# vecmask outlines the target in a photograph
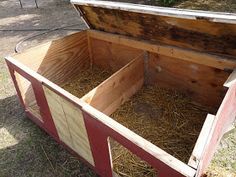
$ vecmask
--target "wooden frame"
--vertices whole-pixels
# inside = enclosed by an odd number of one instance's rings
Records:
[[[110,137],[158,170],[159,177],[171,176],[180,177],[184,176],[191,177],[199,177],[203,175],[210,161],[221,138],[235,119],[236,113],[236,88],[235,75],[236,61],[234,55],[234,49],[227,51],[226,55],[220,51],[209,53],[208,49],[185,47],[185,45],[171,45],[137,37],[127,36],[120,34],[113,34],[92,29],[83,31],[30,49],[22,53],[5,58],[19,98],[28,116],[57,141],[62,144],[70,151],[84,161],[101,176],[106,177],[117,176],[112,170],[112,165],[107,138]],[[152,84],[157,82],[162,87],[172,87],[183,92],[187,92],[197,102],[212,108],[211,113],[207,117],[188,163],[184,163],[146,140],[109,117],[115,110],[145,84]],[[132,5],[97,1],[73,0],[76,9],[83,13],[81,6],[88,7],[105,8],[135,13],[143,13],[147,15],[154,15],[194,20],[202,20],[207,23],[225,23],[233,25],[236,17],[218,13],[210,13],[161,8],[156,8],[139,5]],[[81,98],[78,98],[61,88],[66,79],[74,77],[85,68],[92,68],[94,64],[106,68],[111,68],[115,73]],[[30,111],[27,107],[19,80],[18,75],[32,85],[32,89],[35,96],[35,102],[39,108],[41,120],[34,112]],[[84,19],[90,27],[96,27],[86,16],[82,14]],[[174,68],[177,64],[181,68]]]

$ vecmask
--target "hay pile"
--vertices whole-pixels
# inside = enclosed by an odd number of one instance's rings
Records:
[[[63,88],[72,94],[78,97],[79,98],[83,97],[83,96],[96,87],[105,80],[112,75],[112,71],[108,70],[104,70],[96,66],[93,66],[93,68],[82,70],[78,73],[76,77],[67,81],[62,87]]]
[[[188,162],[190,156],[199,134],[207,114],[207,112],[204,108],[192,104],[190,98],[182,94],[172,90],[162,89],[155,86],[148,86],[143,88],[110,116],[123,125],[172,155],[184,162]],[[155,172],[146,162],[142,161],[116,142],[111,139],[111,145],[113,161],[113,168],[115,172],[122,176],[133,176],[131,177],[140,176],[156,176]]]

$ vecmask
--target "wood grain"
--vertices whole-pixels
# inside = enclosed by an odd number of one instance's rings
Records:
[[[165,88],[171,88],[182,92],[192,99],[192,101],[202,105],[211,108],[213,114],[217,110],[226,92],[226,90],[223,85],[229,74],[227,72],[214,68],[194,63],[181,60],[177,60],[173,58],[155,54],[150,52],[149,66],[148,71],[148,79],[147,83],[151,84],[158,84],[158,86]]]
[[[14,72],[14,73],[16,80],[17,84],[19,88],[20,93],[23,100],[24,105],[27,111],[31,112],[33,115],[41,121],[43,121],[40,113],[40,109],[37,103],[34,92],[32,86],[31,82],[29,81],[18,73],[16,72]]]
[[[199,161],[200,162],[202,157],[204,153],[204,150],[209,138],[211,138],[210,132],[211,132],[215,118],[215,116],[210,114],[208,114],[205,121],[198,138],[193,150],[193,151],[189,160],[188,165],[194,168],[195,169],[197,169],[199,165]]]
[[[137,12],[126,10],[122,10],[118,8],[111,8],[107,6],[98,7],[100,5],[94,6],[91,4],[87,5],[74,5],[80,9],[83,14],[86,18],[92,29],[94,29],[111,33],[120,34],[146,40],[161,42],[170,45],[198,50],[198,51],[235,56],[236,52],[236,23],[227,23],[212,21],[207,18],[201,17],[193,19],[182,17],[178,17],[168,16],[168,14],[150,14],[146,12]],[[230,18],[230,14],[226,17]]]
[[[82,157],[86,160],[92,165],[94,165],[94,162],[89,142],[87,133],[84,122],[83,116],[81,110],[77,107],[76,107],[71,103],[66,100],[45,86],[43,86],[43,87],[46,97],[51,113],[54,122],[60,139],[72,149],[76,152]]]
[[[83,100],[95,108],[104,113],[108,115],[112,114],[118,107],[126,101],[142,87],[144,80],[144,69],[143,54],[133,60],[102,83],[97,87],[95,88],[82,98]]]
[[[224,134],[232,124],[235,120],[236,114],[236,83],[233,83],[228,90],[220,107],[217,112],[212,128],[211,128],[207,142],[204,148],[204,152],[199,162],[199,166],[197,172],[196,177],[200,177],[203,176],[213,156],[220,141]]]
[[[57,40],[52,41],[48,43],[32,48],[20,54],[13,55],[14,59],[16,59],[26,66],[30,68],[51,81],[59,85],[64,83],[67,79],[75,76],[81,69],[85,67],[89,67],[89,56],[87,36],[87,31],[82,32],[76,33]]]
[[[137,38],[131,37],[127,37],[123,35],[107,33],[108,32],[103,32],[95,30],[88,30],[88,36],[92,38],[97,39],[115,44],[119,44],[127,47],[131,47],[137,49],[148,51],[154,53],[179,59],[212,67],[223,70],[233,70],[236,66],[236,61],[234,58],[230,57],[215,55],[183,48],[171,46],[169,45],[164,45],[156,42],[152,42],[147,40],[140,40]]]
[[[129,47],[123,45],[117,44],[111,42],[107,42],[105,41],[92,38],[90,38],[91,45],[92,51],[93,60],[93,64],[103,68],[106,69],[110,69],[113,71],[117,71],[143,52],[142,50],[133,48],[129,46]]]

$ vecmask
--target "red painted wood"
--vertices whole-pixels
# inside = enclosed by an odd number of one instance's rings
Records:
[[[25,110],[26,110],[26,108],[22,99],[21,93],[18,86],[14,73],[15,72],[19,73],[22,76],[30,82],[31,82],[34,92],[37,103],[40,109],[40,113],[43,120],[42,126],[48,131],[55,137],[59,138],[56,128],[51,115],[50,110],[48,106],[46,98],[42,87],[42,82],[37,80],[37,79],[32,76],[20,68],[6,60],[7,64],[13,80],[15,87],[17,91],[18,96],[20,99],[21,104],[23,105]],[[39,121],[33,121],[35,122],[39,125],[40,125]]]
[[[14,72],[14,69],[12,68],[10,63],[8,63],[10,62],[6,60],[6,65],[7,63],[8,69],[9,71],[14,85],[17,93],[17,95],[22,106],[23,106],[24,110],[26,110],[23,99],[21,95],[21,93],[17,82],[16,79]]]
[[[211,136],[210,136],[206,145],[204,149],[204,153],[199,165],[199,167],[197,170],[197,177],[203,176],[211,160],[222,137],[226,131],[228,127],[232,124],[235,119],[236,113],[236,83],[229,88],[221,105],[216,115],[215,121],[213,127]]]
[[[46,129],[43,123],[36,117],[30,112],[27,111],[26,114],[28,118],[36,124],[43,130],[53,138],[56,142],[60,144],[68,151],[74,156],[84,163],[85,164],[90,168],[96,172],[98,173],[95,168],[94,166],[93,166],[82,157],[79,155],[73,150],[63,142],[56,136]]]
[[[35,97],[37,101],[37,103],[40,109],[41,116],[42,116],[45,127],[53,134],[55,135],[53,136],[59,137],[54,123],[52,118],[50,110],[46,99],[42,85],[43,84],[36,80],[32,80],[32,85],[35,95]]]
[[[111,165],[109,152],[108,147],[108,140],[107,142],[108,136],[112,138],[142,159],[148,163],[157,170],[158,174],[158,177],[183,177],[183,175],[178,172],[158,159],[155,158],[155,157],[139,147],[131,141],[117,132],[112,129],[101,122],[92,117],[90,114],[83,111],[84,119],[88,134],[90,142],[91,148],[95,162],[95,166],[99,174],[103,177],[112,177],[111,170]]]

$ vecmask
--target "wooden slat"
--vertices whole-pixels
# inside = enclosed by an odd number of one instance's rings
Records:
[[[211,132],[213,127],[213,123],[215,119],[215,116],[210,114],[208,114],[205,121],[198,138],[193,150],[193,151],[189,160],[188,165],[189,165],[194,168],[197,169],[200,161],[204,153],[204,149],[206,144],[207,144],[208,138],[212,138],[210,136],[210,132]]]
[[[236,82],[236,69],[233,70],[233,71],[225,82],[224,85],[224,86],[228,88]]]
[[[223,56],[219,56],[206,53],[198,52],[193,50],[189,50],[182,48],[166,45],[165,45],[158,43],[154,43],[150,41],[144,40],[139,40],[136,38],[132,38],[121,35],[114,34],[93,30],[88,30],[88,34],[91,38],[98,39],[109,42],[126,46],[147,51],[179,59],[212,67],[223,70],[227,70],[236,68],[236,61],[231,58]]]
[[[79,72],[81,68],[89,67],[89,53],[88,49],[87,32],[82,30],[82,32],[76,33],[57,40],[52,41],[27,50],[22,53],[13,55],[12,57],[20,62],[38,73],[43,76],[57,84],[63,84],[66,79],[73,77]]]
[[[120,34],[146,40],[161,42],[170,45],[198,50],[198,51],[202,51],[220,54],[235,56],[236,52],[236,14],[219,14],[199,12],[194,13],[183,11],[179,14],[180,11],[171,11],[163,10],[160,14],[161,8],[141,6],[144,8],[141,10],[140,6],[134,5],[127,5],[127,7],[121,3],[112,4],[108,2],[103,2],[80,0],[75,0],[71,2],[75,4],[75,7],[79,8],[82,13],[86,18],[91,28],[94,29],[111,33]]]
[[[54,122],[60,139],[72,149],[76,152],[82,157],[86,160],[92,165],[94,165],[94,162],[89,143],[87,132],[85,127],[82,113],[80,109],[57,94],[45,86],[43,86],[43,87],[47,100],[52,116]]]
[[[169,57],[155,54],[150,52],[149,58],[148,79],[147,83],[152,84],[158,84],[158,86],[169,89],[170,88],[181,91],[191,98],[192,101],[208,107],[213,109],[211,111],[213,114],[218,108],[227,90],[223,86],[224,81],[226,80],[229,74],[225,71],[202,65],[182,60],[177,60],[174,58]]]
[[[144,80],[144,69],[143,54],[133,60],[102,83],[97,87],[95,88],[82,98],[85,101],[95,108],[104,113],[108,115],[112,114],[118,107],[126,101],[142,87]]]
[[[220,141],[224,134],[232,124],[234,122],[236,115],[236,89],[236,85],[234,82],[228,90],[220,107],[217,113],[211,130],[209,134],[207,142],[204,148],[204,153],[201,159],[200,160],[198,168],[196,177],[201,177],[204,173],[210,162],[213,157],[213,156]]]

